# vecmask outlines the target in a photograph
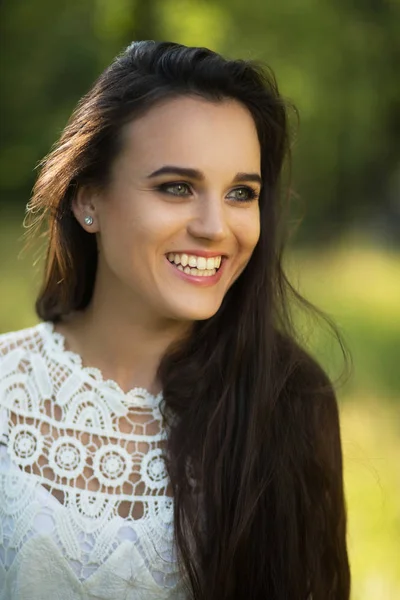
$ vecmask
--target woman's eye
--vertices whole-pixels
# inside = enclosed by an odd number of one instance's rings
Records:
[[[257,198],[258,196],[257,191],[252,188],[246,186],[244,187],[240,187],[233,190],[232,191],[228,197],[229,198],[231,198],[233,193],[235,195],[234,199],[240,201],[244,202],[253,200]]]
[[[191,193],[190,186],[189,188],[188,184],[182,183],[169,183],[165,184],[162,184],[159,189],[164,192],[174,195],[179,196],[185,196]]]

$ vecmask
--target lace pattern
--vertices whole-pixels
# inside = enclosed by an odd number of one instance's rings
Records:
[[[83,367],[80,357],[65,349],[63,336],[55,332],[52,323],[42,323],[32,328],[0,336],[0,463],[0,545],[4,549],[0,554],[0,574],[15,571],[33,541],[44,544],[44,551],[58,554],[68,565],[77,585],[85,586],[96,577],[101,579],[102,569],[124,548],[130,557],[137,556],[136,562],[126,558],[126,568],[139,569],[145,587],[150,599],[152,585],[155,598],[164,598],[160,590],[166,590],[174,598],[179,598],[180,581],[173,544],[173,501],[164,458],[165,441],[168,433],[163,424],[160,409],[162,394],[155,396],[138,387],[125,394],[115,382],[103,379],[99,369]],[[113,566],[114,577],[118,570]]]

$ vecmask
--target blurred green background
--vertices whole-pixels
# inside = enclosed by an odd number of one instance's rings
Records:
[[[301,115],[293,151],[293,183],[297,193],[293,206],[293,223],[298,223],[287,257],[287,269],[300,292],[335,319],[353,355],[354,370],[350,379],[338,389],[341,417],[349,523],[349,545],[353,582],[352,600],[398,600],[400,596],[400,368],[400,77],[400,4],[398,0],[287,0],[283,3],[258,0],[104,0],[3,0],[0,5],[1,142],[0,153],[0,333],[36,324],[33,305],[42,272],[32,252],[21,254],[24,210],[35,179],[35,167],[59,135],[77,101],[116,54],[134,39],[163,39],[212,48],[228,56],[261,59],[274,69],[282,94],[296,105]],[[340,375],[340,352],[333,339],[313,323],[309,342],[334,379]]]

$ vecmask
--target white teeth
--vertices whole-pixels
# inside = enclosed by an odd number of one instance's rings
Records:
[[[180,264],[184,267],[189,266],[189,268],[196,268],[203,271],[205,270],[212,271],[215,267],[217,270],[220,266],[222,260],[221,256],[209,258],[206,259],[205,257],[192,255],[182,254],[169,253],[167,256],[168,260],[176,265]]]
[[[216,269],[209,270],[205,269],[206,270],[200,270],[196,268],[191,268],[188,266],[184,267],[180,264],[176,265],[177,269],[184,273],[189,274],[193,276],[197,276],[205,277],[215,275],[216,271]]]
[[[193,268],[190,269],[190,274],[193,276],[207,277],[210,276],[215,275],[216,271],[216,269],[208,270],[200,270]]]
[[[206,262],[207,262],[207,267],[206,265],[207,270],[211,270],[214,269],[215,265],[214,262],[214,258],[208,258]]]
[[[202,270],[206,269],[207,267],[207,261],[205,257],[198,257],[197,260],[197,269]]]

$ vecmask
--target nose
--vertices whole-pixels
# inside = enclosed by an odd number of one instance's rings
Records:
[[[198,205],[194,208],[195,213],[189,221],[187,228],[189,233],[194,237],[207,239],[215,242],[219,242],[225,239],[228,234],[228,223],[226,211],[226,207],[220,197],[210,195],[199,199]]]

